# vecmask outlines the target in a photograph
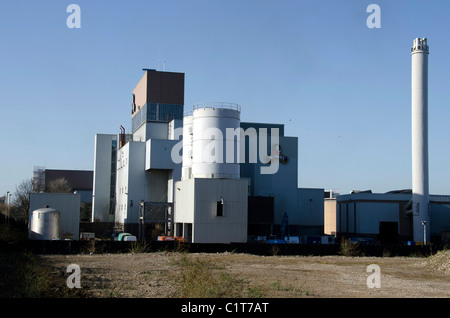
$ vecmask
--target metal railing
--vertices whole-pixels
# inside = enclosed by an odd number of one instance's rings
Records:
[[[242,107],[238,104],[234,103],[222,102],[203,102],[205,103],[200,103],[193,105],[193,109],[192,110],[184,111],[183,113],[183,117],[192,116],[193,116],[193,112],[198,109],[206,109],[210,108],[215,109],[228,109],[235,110],[239,112],[240,112],[241,108]]]
[[[241,108],[242,107],[238,104],[225,102],[207,102],[205,103],[200,103],[193,105],[193,110],[208,108],[226,109],[230,109],[235,110],[240,112]]]

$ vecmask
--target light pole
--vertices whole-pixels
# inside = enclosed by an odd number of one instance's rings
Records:
[[[427,222],[425,221],[420,222],[422,223],[424,231],[423,230],[424,236],[424,245],[425,247],[427,243],[426,240],[426,226]]]
[[[10,210],[10,201],[12,194],[12,193],[9,194],[8,207],[8,222],[9,224]]]
[[[5,199],[5,205],[6,209],[5,214],[5,224],[9,223],[7,219],[9,216],[9,197],[10,191],[7,191],[7,193]]]
[[[141,200],[139,204],[139,239],[142,241],[146,240],[144,238],[145,220],[145,205],[144,200]]]

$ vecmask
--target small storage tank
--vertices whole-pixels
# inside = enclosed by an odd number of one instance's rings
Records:
[[[29,238],[33,240],[55,240],[60,238],[60,212],[54,209],[46,207],[40,209],[34,210],[32,214],[30,219],[30,223]]]
[[[238,179],[240,176],[239,153],[240,137],[240,106],[236,104],[226,103],[209,103],[195,105],[193,109],[193,141],[192,148],[193,152],[192,165],[192,177],[197,178],[234,178]]]
[[[192,168],[193,148],[192,150],[193,142],[193,119],[192,112],[185,114],[183,121],[183,141],[182,164],[182,180],[190,179],[192,172]]]

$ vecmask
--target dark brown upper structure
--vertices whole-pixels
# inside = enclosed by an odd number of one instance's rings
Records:
[[[146,121],[151,121],[168,122],[174,119],[183,119],[184,97],[184,83],[185,77],[184,73],[164,72],[148,69],[144,69],[145,73],[136,86],[133,91],[132,100],[132,131],[134,131]]]

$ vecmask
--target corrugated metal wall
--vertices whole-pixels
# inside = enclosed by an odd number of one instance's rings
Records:
[[[75,240],[79,239],[80,208],[81,202],[80,194],[64,193],[31,193],[30,198],[30,216],[34,210],[48,206],[59,211],[60,213],[60,237],[63,238],[66,234]]]

